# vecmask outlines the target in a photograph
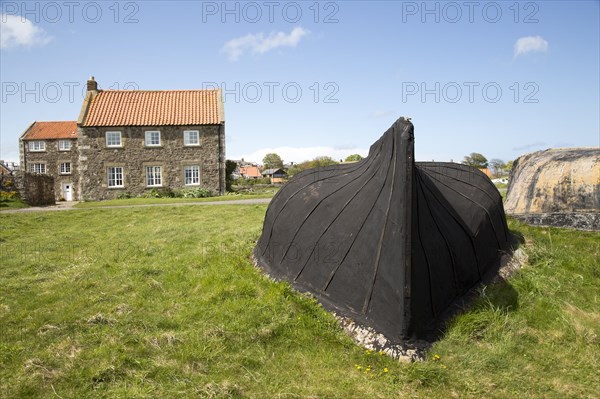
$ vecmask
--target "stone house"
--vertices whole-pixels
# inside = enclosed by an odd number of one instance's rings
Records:
[[[70,122],[75,128],[76,144],[72,146],[75,159],[71,160],[72,188],[72,200],[99,200],[116,198],[121,194],[139,195],[154,189],[178,189],[203,187],[222,195],[225,190],[225,132],[222,96],[220,90],[173,90],[165,91],[99,90],[96,82],[92,76],[87,83],[87,91],[77,122]],[[34,172],[61,175],[57,172],[62,162],[53,151],[59,144],[54,145],[52,140],[61,141],[58,137],[30,135],[26,132],[20,139],[24,142],[36,142],[36,144],[21,145],[22,155],[21,163]],[[56,184],[65,184],[61,179]]]
[[[54,177],[54,190],[56,199],[75,200],[79,194],[77,190],[80,178],[78,163],[79,156],[78,151],[78,129],[75,121],[56,121],[52,122],[33,122],[20,137],[20,164],[23,171],[36,174],[45,174]]]

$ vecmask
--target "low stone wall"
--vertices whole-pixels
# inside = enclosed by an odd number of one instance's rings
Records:
[[[28,204],[33,206],[46,205],[51,205],[55,204],[54,178],[52,176],[40,174],[33,174],[21,171],[14,176],[13,184],[21,199]]]

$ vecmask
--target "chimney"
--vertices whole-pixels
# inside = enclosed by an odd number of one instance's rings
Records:
[[[91,76],[87,82],[87,91],[93,91],[97,92],[98,90],[97,86],[97,82],[95,81],[94,76]]]
[[[77,124],[79,125],[83,124],[87,115],[91,101],[99,92],[97,83],[94,78],[94,76],[90,76],[90,77],[87,81],[87,89],[86,93],[79,116],[77,120]]]

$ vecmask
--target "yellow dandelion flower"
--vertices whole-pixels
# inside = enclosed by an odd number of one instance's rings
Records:
[[[440,356],[437,354],[436,353],[433,357],[434,360],[436,361],[440,360]]]
[[[384,368],[383,371],[385,373],[387,373],[389,371],[388,368]]]

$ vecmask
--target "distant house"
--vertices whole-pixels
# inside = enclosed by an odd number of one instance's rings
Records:
[[[487,168],[479,168],[479,170],[483,173],[489,178],[491,179],[492,175],[491,171]]]
[[[0,160],[0,175],[12,175],[13,173],[14,172],[18,170],[18,166],[11,162],[12,163],[6,163],[2,160]]]
[[[261,177],[262,177],[261,171],[260,170],[257,166],[253,165],[249,165],[247,166],[243,166],[239,167],[239,173],[242,178],[249,179],[257,179]]]
[[[267,169],[262,172],[262,176],[264,177],[268,177],[271,179],[271,183],[275,184],[279,183],[283,183],[286,177],[287,177],[287,173],[282,169]]]
[[[35,174],[46,174],[54,177],[54,190],[56,199],[72,200],[78,198],[79,192],[77,188],[80,182],[80,176],[78,164],[79,157],[78,150],[78,136],[77,123],[73,121],[55,121],[53,122],[35,122],[30,125],[20,138],[20,163],[23,170]]]
[[[55,179],[57,197],[76,200],[100,200],[114,198],[125,192],[136,195],[155,189],[174,189],[203,187],[222,194],[225,190],[225,130],[221,90],[179,90],[157,91],[122,90],[99,90],[96,82],[92,76],[87,82],[87,92],[77,121],[63,122],[34,122],[21,137],[21,163],[27,171],[52,175]]]

